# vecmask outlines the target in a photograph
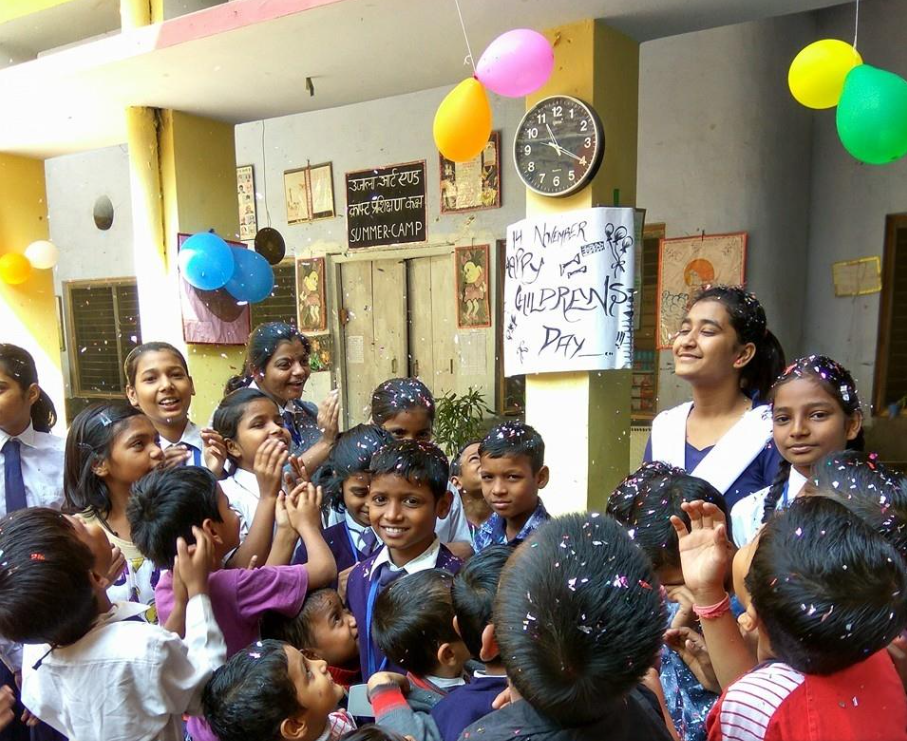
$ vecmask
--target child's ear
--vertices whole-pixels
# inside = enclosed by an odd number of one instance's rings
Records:
[[[495,633],[495,628],[493,623],[489,623],[483,630],[481,638],[481,648],[479,656],[479,660],[486,663],[493,661],[498,658],[500,654],[500,650],[497,643]]]
[[[733,365],[737,369],[741,369],[747,365],[753,358],[756,352],[756,347],[754,343],[750,342],[745,344],[741,349]]]
[[[455,648],[455,644],[447,642],[441,644],[437,651],[436,656],[437,661],[440,667],[445,668],[453,668],[460,669],[462,662]]]
[[[132,407],[138,408],[138,400],[136,391],[134,386],[130,385],[126,385],[126,396],[129,403]]]
[[[229,456],[236,458],[240,458],[242,455],[242,451],[240,447],[236,441],[231,438],[225,438],[224,441],[227,452]]]
[[[100,478],[106,478],[109,474],[109,464],[106,458],[97,462],[93,465],[91,469],[94,474]]]
[[[436,515],[438,519],[442,519],[449,514],[452,504],[452,495],[450,491],[446,490],[442,497],[437,500],[436,507]]]
[[[461,480],[458,476],[455,475],[450,477],[450,483],[462,494],[464,490]]]
[[[211,518],[206,518],[202,524],[202,529],[211,539],[215,543],[223,545],[223,541],[215,524]]]
[[[37,383],[32,383],[26,390],[25,399],[29,406],[34,405],[38,400],[40,396],[41,390]]]
[[[196,394],[195,385],[194,387],[194,382],[191,376],[188,377],[188,378],[190,386],[190,392],[191,396],[195,396]]]
[[[550,474],[548,466],[543,465],[536,476],[537,485],[539,489],[544,489],[548,482]]]
[[[454,630],[457,634],[459,636],[462,638],[462,634],[459,628],[459,625],[457,616],[455,615],[452,622]]]
[[[861,410],[856,410],[850,417],[847,422],[846,429],[846,439],[850,441],[854,440],[858,436],[861,429],[862,429],[863,417]]]
[[[308,729],[304,713],[293,717],[284,719],[281,723],[280,727],[281,737],[289,741],[300,741],[305,738]]]

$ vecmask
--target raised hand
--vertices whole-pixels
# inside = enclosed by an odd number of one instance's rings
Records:
[[[281,484],[283,467],[289,457],[286,442],[279,438],[270,438],[260,445],[256,453],[253,466],[260,492],[261,498],[276,498],[280,490]]]
[[[719,601],[725,593],[724,586],[729,560],[729,548],[724,517],[720,510],[713,504],[699,500],[692,502],[684,502],[681,506],[690,519],[691,525],[688,530],[682,519],[676,516],[671,516],[671,522],[678,536],[681,565],[686,586],[694,596],[697,604],[707,605]]]
[[[111,545],[112,554],[111,555],[111,565],[105,577],[108,587],[114,584],[120,577],[126,568],[126,562],[125,557],[121,551],[117,546]]]
[[[182,445],[170,445],[163,453],[163,459],[160,465],[163,469],[177,467],[183,465],[192,458],[192,452]]]
[[[333,442],[337,437],[339,430],[339,390],[334,388],[321,403],[318,408],[317,423],[318,428],[322,431],[323,438],[329,442]]]
[[[221,435],[211,428],[205,428],[200,431],[200,435],[203,443],[203,460],[205,467],[218,477],[222,474],[227,458],[227,452],[224,439]]]
[[[696,631],[688,627],[680,628],[672,628],[666,631],[664,638],[666,645],[681,657],[704,688],[709,691],[718,694],[722,691],[718,682],[704,638]]]
[[[296,530],[301,533],[303,528],[321,529],[321,509],[323,498],[323,492],[321,487],[316,487],[310,482],[302,482],[296,486],[287,498],[292,501],[292,505],[288,505],[288,514],[292,509],[291,520]]]
[[[195,549],[191,553],[185,539],[177,538],[177,562],[181,578],[186,587],[189,599],[198,594],[208,594],[208,579],[212,566],[213,561],[214,547],[209,536],[200,528],[193,526],[192,533],[196,540]]]

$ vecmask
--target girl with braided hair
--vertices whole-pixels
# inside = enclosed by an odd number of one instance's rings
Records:
[[[762,523],[767,522],[777,509],[787,507],[806,485],[812,465],[832,452],[848,449],[861,451],[863,447],[862,414],[858,395],[852,375],[837,362],[825,356],[812,355],[798,360],[788,367],[773,385],[769,395],[772,406],[773,441],[783,459],[771,485],[739,501],[731,510],[732,528],[737,544],[742,546],[752,540]]]

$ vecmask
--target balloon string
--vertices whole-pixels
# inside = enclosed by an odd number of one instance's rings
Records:
[[[463,33],[468,52],[468,58],[473,68],[474,75],[477,75],[475,61],[471,49],[459,3],[459,0],[454,0],[457,9],[462,31]]]
[[[265,146],[265,120],[262,118],[262,128],[261,141],[262,157],[263,183],[265,207],[268,223],[269,229],[271,225],[271,219],[269,209],[269,203],[267,193],[267,172]]]
[[[854,50],[858,49],[857,48],[858,35],[859,19],[859,10],[860,0],[856,0],[855,5],[855,31],[853,45]]]

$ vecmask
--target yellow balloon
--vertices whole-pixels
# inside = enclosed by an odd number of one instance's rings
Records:
[[[459,83],[444,99],[437,110],[433,126],[434,140],[440,152],[448,159],[458,162],[471,160],[482,152],[488,141],[492,127],[492,113],[484,86],[474,78],[468,78]]]
[[[790,66],[788,78],[789,87],[795,99],[803,105],[815,109],[827,109],[837,105],[842,93],[846,76],[853,68],[863,63],[861,56],[851,44],[837,39],[825,39],[813,43],[801,50]]]
[[[9,285],[18,285],[23,283],[28,280],[32,271],[32,266],[29,260],[23,255],[16,253],[9,253],[0,257],[0,280]]]

